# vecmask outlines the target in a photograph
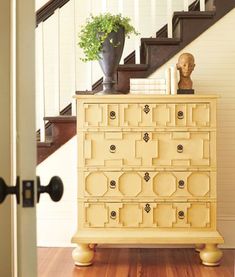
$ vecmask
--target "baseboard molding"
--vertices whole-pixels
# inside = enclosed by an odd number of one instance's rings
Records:
[[[235,248],[235,216],[231,215],[222,215],[218,217],[217,226],[218,226],[218,230],[224,238],[225,242],[222,246],[221,244],[221,248],[229,248],[227,249]]]
[[[235,215],[229,215],[223,214],[225,215],[219,215],[217,218],[218,223],[220,221],[234,221],[235,223]]]

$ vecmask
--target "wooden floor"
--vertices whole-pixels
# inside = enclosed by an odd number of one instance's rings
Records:
[[[123,277],[195,277],[234,277],[234,270],[235,250],[224,250],[224,256],[221,265],[216,267],[208,267],[201,265],[199,255],[192,249],[142,249],[133,248],[129,249],[125,248],[117,248],[113,249],[107,248],[97,248],[95,257],[95,261],[92,266],[84,267],[75,267],[71,257],[72,248],[38,248],[38,277]]]

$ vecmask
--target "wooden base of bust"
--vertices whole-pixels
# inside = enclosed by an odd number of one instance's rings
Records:
[[[216,266],[220,264],[220,261],[223,255],[222,251],[217,247],[217,244],[206,244],[204,249],[200,251],[200,254],[199,254],[202,261],[202,264],[208,266]]]
[[[178,89],[177,92],[177,94],[194,94],[194,89]]]
[[[91,265],[94,257],[94,252],[95,244],[78,244],[77,248],[74,249],[72,253],[72,256],[75,263],[75,265],[80,266],[87,266]]]

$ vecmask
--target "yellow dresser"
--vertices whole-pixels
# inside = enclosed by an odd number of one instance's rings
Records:
[[[222,257],[222,252],[217,248],[217,244],[223,243],[223,239],[216,229],[216,95],[210,95],[99,95],[77,95],[77,102],[78,167],[78,229],[71,241],[79,246],[73,251],[73,258],[76,265],[83,266],[91,264],[94,257],[94,249],[97,243],[129,244],[194,244],[200,255],[203,264],[211,266],[218,265]]]

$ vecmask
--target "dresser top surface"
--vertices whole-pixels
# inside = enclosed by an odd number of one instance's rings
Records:
[[[219,96],[215,94],[203,94],[183,95],[166,95],[150,94],[152,95],[146,94],[137,94],[139,95],[131,94],[112,94],[106,95],[92,94],[94,95],[88,94],[82,94],[84,95],[78,94],[80,95],[74,95],[74,99],[75,98],[79,100],[98,101],[109,100],[120,100],[124,101],[128,99],[129,100],[133,100],[137,99],[141,100],[157,101],[155,100],[164,101],[172,101],[183,100],[188,101],[199,100],[214,99],[218,98]]]

